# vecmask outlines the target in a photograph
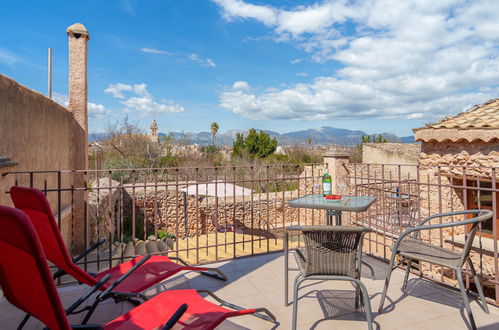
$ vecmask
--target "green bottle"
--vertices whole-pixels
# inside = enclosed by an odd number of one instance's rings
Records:
[[[329,195],[332,194],[332,179],[330,175],[328,173],[328,169],[326,169],[324,174],[322,177],[323,196]]]

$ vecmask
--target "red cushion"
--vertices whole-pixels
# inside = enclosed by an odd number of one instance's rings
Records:
[[[154,329],[163,326],[177,309],[184,303],[189,306],[177,324],[186,329],[213,329],[227,318],[238,315],[250,314],[256,312],[252,309],[237,311],[230,310],[207,301],[194,290],[172,290],[159,294],[125,314],[119,317],[105,325],[103,329]]]
[[[126,292],[133,292],[138,293],[184,269],[186,268],[173,262],[166,256],[151,256],[143,265],[136,270],[120,284],[114,289],[115,291]],[[144,257],[137,257],[129,261],[123,263],[112,268],[97,274],[97,279],[100,279],[106,275],[111,273],[111,279],[106,283],[112,283],[124,274]]]

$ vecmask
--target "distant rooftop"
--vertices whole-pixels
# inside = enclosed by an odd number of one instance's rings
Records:
[[[365,145],[376,148],[395,153],[408,155],[418,157],[422,146],[418,143],[365,143]]]
[[[452,117],[446,117],[436,123],[431,123],[427,124],[423,127],[414,129],[416,141],[425,141],[423,142],[434,141],[440,142],[447,141],[455,142],[462,141],[468,141],[466,142],[479,141],[490,142],[499,138],[499,98],[488,101],[481,105],[477,105],[467,110]]]

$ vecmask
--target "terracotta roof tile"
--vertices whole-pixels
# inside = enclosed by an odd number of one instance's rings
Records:
[[[420,129],[431,128],[435,129],[444,128],[469,129],[486,128],[491,128],[495,129],[499,128],[499,97],[498,99],[494,99],[487,102],[482,105],[477,105],[453,117],[446,117],[436,123],[428,124]]]

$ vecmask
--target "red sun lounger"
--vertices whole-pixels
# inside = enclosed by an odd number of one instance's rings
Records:
[[[11,197],[15,207],[28,215],[40,238],[47,259],[61,270],[53,275],[56,278],[67,273],[81,283],[92,287],[106,275],[110,275],[109,283],[113,283],[114,287],[107,295],[101,297],[102,300],[114,298],[116,302],[127,300],[137,305],[140,303],[135,299],[148,300],[141,292],[146,289],[181,271],[198,271],[202,274],[223,280],[227,280],[225,274],[217,268],[199,267],[190,266],[179,258],[160,256],[137,257],[100,273],[96,274],[90,274],[78,267],[75,263],[104,242],[101,241],[79,256],[72,260],[69,255],[60,233],[57,223],[45,195],[40,190],[15,186],[10,189]],[[95,307],[89,309],[84,319],[84,323],[88,320]],[[102,291],[106,290],[110,284],[105,284],[99,289]],[[179,261],[182,265],[176,263],[171,260]]]
[[[46,257],[37,233],[32,223],[24,213],[13,208],[0,206],[0,285],[8,301],[22,310],[38,319],[52,330],[77,328],[98,329],[170,329],[175,325],[179,326],[184,329],[213,329],[226,319],[235,316],[251,314],[267,320],[275,322],[275,318],[266,308],[250,309],[244,309],[226,302],[220,299],[209,291],[183,290],[166,291],[159,294],[123,315],[109,322],[103,326],[87,324],[71,327],[68,322],[67,314],[71,314],[75,310],[94,293],[104,286],[109,279],[110,275],[105,276],[72,305],[68,309],[64,310],[46,261]],[[198,294],[203,292],[207,293],[226,307],[219,306],[206,300]],[[112,289],[112,284],[99,295],[105,295],[107,291]],[[25,323],[26,317],[18,328],[20,329]],[[256,313],[263,311],[266,315]]]
[[[20,309],[35,317],[52,330],[67,329],[72,329],[65,314],[78,307],[78,303],[83,303],[82,298],[66,310],[64,310],[46,261],[44,252],[35,229],[32,224],[24,213],[13,208],[0,206],[0,285],[8,301]],[[188,307],[178,296],[174,302],[164,294],[160,294],[136,308],[101,327],[97,325],[85,325],[84,328],[105,329],[155,329],[159,328],[168,329],[174,326]],[[101,285],[110,278],[107,276],[86,294],[87,298],[97,290],[97,286]],[[25,324],[23,320],[19,329]]]

